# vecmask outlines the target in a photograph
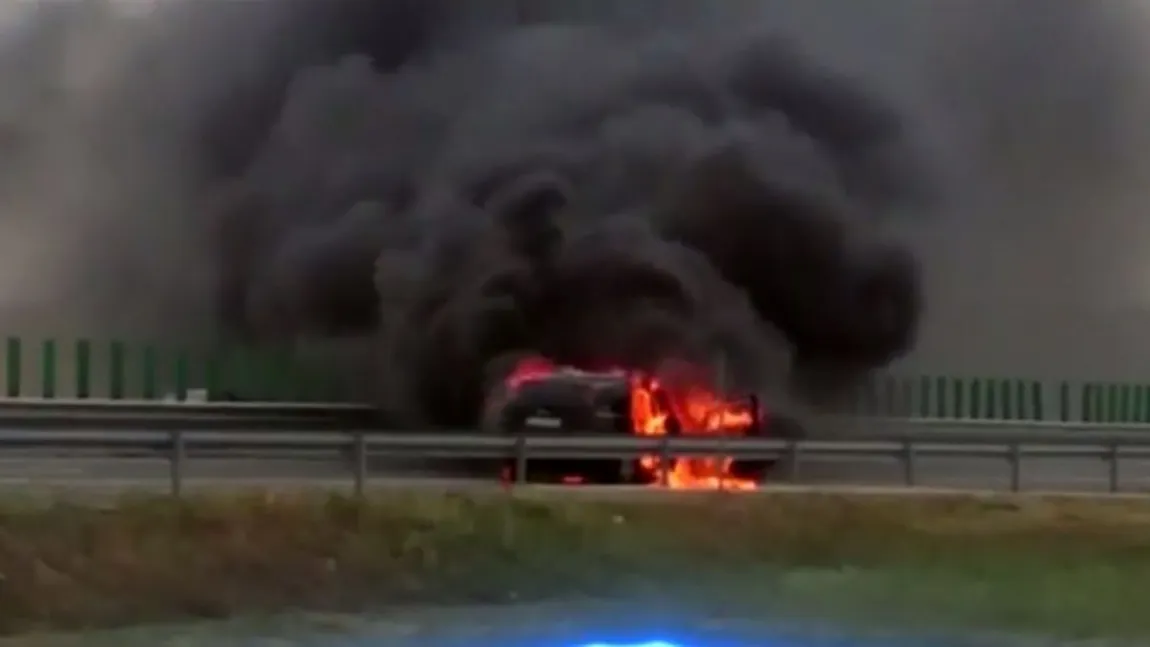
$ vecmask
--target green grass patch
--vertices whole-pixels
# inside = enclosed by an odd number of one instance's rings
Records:
[[[717,614],[773,613],[830,617],[862,622],[1034,630],[1082,636],[1150,635],[1144,585],[1150,581],[1150,500],[1121,500],[817,495],[806,493],[647,496],[613,500],[539,493],[503,494],[379,493],[362,502],[338,495],[256,493],[194,497],[178,503],[167,498],[136,497],[99,507],[60,502],[41,506],[0,501],[0,632],[94,627],[195,618],[215,618],[298,609],[321,611],[377,610],[395,606],[524,602],[575,596],[631,596]]]

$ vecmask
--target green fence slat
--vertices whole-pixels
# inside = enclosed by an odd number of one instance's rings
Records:
[[[292,400],[311,401],[317,399],[315,381],[318,377],[315,371],[296,363],[292,363],[290,376]],[[872,406],[868,410],[868,415],[875,415],[878,411],[876,404],[878,396],[875,383],[871,381],[869,385],[869,402]]]
[[[1133,418],[1133,414],[1130,410],[1130,385],[1124,382],[1118,385],[1118,410],[1122,423],[1129,423]]]
[[[1022,402],[1022,419],[1027,419],[1027,421],[1041,421],[1045,413],[1042,407],[1042,383],[1035,382],[1032,378],[1021,384],[1022,392],[1018,395]]]
[[[978,378],[970,379],[970,399],[969,418],[981,419],[982,403],[982,381]]]
[[[1110,383],[1105,386],[1105,403],[1106,409],[1105,414],[1106,416],[1105,421],[1110,424],[1119,421],[1120,415],[1117,385]]]
[[[261,399],[258,390],[258,379],[257,375],[258,367],[255,363],[255,354],[245,349],[239,349],[231,355],[228,369],[230,373],[228,381],[232,389],[244,398]]]
[[[1034,419],[1030,398],[1031,394],[1030,383],[1028,380],[1020,379],[1014,379],[1012,390],[1013,395],[1014,420],[1030,420]]]
[[[1076,419],[1085,421],[1089,421],[1089,399],[1088,394],[1089,384],[1084,384],[1079,387],[1079,391],[1077,399],[1079,400],[1079,408],[1077,418],[1071,414],[1068,419]],[[1068,388],[1067,397],[1072,397],[1073,389]]]
[[[44,340],[41,346],[41,362],[42,366],[41,373],[42,380],[41,393],[41,397],[51,399],[56,397],[57,377],[57,346],[56,341],[52,339]]]
[[[1131,397],[1131,385],[1127,383],[1122,383],[1118,389],[1118,405],[1120,413],[1120,418],[1122,423],[1130,423],[1133,419],[1133,415]]]
[[[1091,420],[1095,422],[1103,422],[1105,419],[1105,385],[1102,383],[1090,383],[1090,412]]]
[[[1016,409],[1015,411],[1017,420],[1032,420],[1037,419],[1037,410],[1032,399],[1033,393],[1032,382],[1029,380],[1019,379],[1016,383]]]
[[[928,376],[923,375],[919,379],[919,392],[916,404],[915,416],[921,418],[929,418],[931,415],[933,400],[933,380]]]
[[[949,417],[946,413],[946,378],[941,376],[934,378],[935,388],[935,400],[934,405],[935,417],[942,418]]]
[[[1110,422],[1115,423],[1125,422],[1126,412],[1123,407],[1122,392],[1122,384],[1109,384],[1108,391],[1109,404],[1111,412]]]
[[[177,399],[182,400],[186,399],[187,392],[189,385],[190,362],[186,352],[181,350],[175,352],[173,359],[173,386]]]
[[[1020,420],[1037,420],[1042,419],[1041,396],[1042,390],[1041,385],[1032,380],[1020,380],[1018,388],[1018,415]]]
[[[292,357],[289,352],[284,349],[277,349],[274,354],[274,360],[270,363],[268,379],[269,397],[278,401],[290,400],[292,386],[291,381],[293,373]]]
[[[965,401],[966,391],[964,378],[955,378],[953,382],[954,403],[952,417],[957,418],[967,418],[965,410]]]
[[[998,380],[992,378],[985,381],[985,401],[984,418],[991,420],[998,419],[1000,415],[999,412],[997,395],[998,393]]]
[[[1147,409],[1147,398],[1148,390],[1146,384],[1140,384],[1135,387],[1134,392],[1134,417],[1135,422],[1142,423],[1148,422]]]
[[[250,365],[247,370],[248,383],[252,391],[252,397],[262,401],[272,400],[272,381],[274,354],[268,349],[252,350],[249,355]]]
[[[1092,396],[1093,390],[1093,384],[1087,383],[1082,385],[1081,396],[1081,408],[1080,417],[1085,422],[1094,422],[1093,409],[1093,400]]]
[[[1105,422],[1106,416],[1106,410],[1105,385],[1102,383],[1091,383],[1091,419],[1095,422]]]
[[[283,401],[289,388],[286,381],[291,372],[291,357],[285,349],[277,348],[269,350],[262,358],[260,375],[263,393],[265,398],[274,401]]]
[[[243,397],[254,399],[262,399],[263,395],[260,391],[260,379],[259,372],[261,368],[258,354],[247,349],[239,349],[232,357],[230,366],[231,376],[230,382],[235,390]]]
[[[1089,422],[1094,422],[1099,420],[1099,413],[1097,405],[1099,399],[1097,395],[1097,386],[1092,383],[1087,383],[1082,386],[1083,392],[1083,403],[1082,420]]]
[[[203,369],[204,383],[204,387],[211,398],[218,397],[222,389],[223,360],[220,351],[216,351],[208,354],[204,359]]]
[[[1137,421],[1138,417],[1138,386],[1134,384],[1124,383],[1123,394],[1124,392],[1124,407],[1126,422],[1133,423]]]
[[[11,398],[19,398],[22,393],[22,378],[23,372],[21,339],[14,337],[9,337],[6,342],[6,356],[5,360],[6,372],[6,395]]]
[[[1103,396],[1104,409],[1103,413],[1104,419],[1107,423],[1117,422],[1120,416],[1120,412],[1118,408],[1117,389],[1117,385],[1112,383],[1103,384],[1102,392]]]
[[[159,398],[158,372],[158,366],[159,360],[157,356],[157,352],[154,346],[149,345],[142,348],[141,365],[141,398],[148,400],[154,400]]]
[[[112,341],[109,345],[108,384],[108,396],[112,399],[119,400],[126,398],[126,356],[127,350],[125,344],[119,341]]]
[[[1014,394],[1014,420],[1033,420],[1034,416],[1030,398],[1031,396],[1030,381],[1017,378],[1014,382],[1013,392]]]
[[[1015,419],[1015,407],[1014,403],[1015,399],[1015,389],[1019,381],[1012,379],[1003,379],[1000,388],[1001,396],[1000,407],[1003,420],[1011,420]]]
[[[232,375],[230,382],[234,385],[233,388],[245,398],[261,399],[262,395],[259,391],[259,373],[258,357],[256,353],[244,349],[237,352],[233,355],[230,368]]]
[[[1104,423],[1110,419],[1110,386],[1103,382],[1100,382],[1094,385],[1094,395],[1090,395],[1094,400],[1094,418],[1094,422]]]
[[[1106,422],[1106,385],[1103,383],[1092,383],[1092,401],[1092,420],[1096,422]]]
[[[1059,384],[1059,394],[1058,398],[1059,414],[1059,419],[1064,422],[1071,421],[1071,407],[1070,403],[1071,395],[1070,385],[1064,381]]]
[[[91,343],[87,340],[82,339],[76,341],[74,347],[74,363],[75,397],[81,399],[91,398]]]
[[[1043,383],[1032,380],[1030,383],[1030,400],[1031,406],[1030,419],[1035,420],[1041,420],[1045,419],[1045,409],[1043,397],[1044,393]]]
[[[1107,386],[1107,396],[1108,422],[1113,423],[1119,423],[1122,419],[1123,413],[1121,409],[1120,388],[1119,384],[1112,383]]]

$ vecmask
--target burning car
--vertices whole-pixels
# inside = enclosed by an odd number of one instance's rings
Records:
[[[733,437],[766,434],[764,413],[756,397],[729,398],[696,381],[668,381],[641,371],[614,368],[596,371],[557,365],[541,357],[528,357],[518,362],[489,396],[484,411],[484,429],[501,434],[555,434],[724,435]],[[529,462],[526,479],[575,483],[621,483],[664,484],[672,488],[701,488],[754,489],[771,466],[769,461],[737,461],[729,457],[678,458],[665,465],[658,456],[644,456],[632,461],[604,460],[541,460]],[[513,464],[505,466],[505,476],[515,477]]]

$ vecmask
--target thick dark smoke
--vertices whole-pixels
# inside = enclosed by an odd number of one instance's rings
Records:
[[[1034,192],[991,190],[976,160],[1003,158],[971,137],[1015,115],[1006,83],[985,74],[1001,66],[1001,44],[1031,31],[1022,8],[975,62],[957,46],[987,25],[927,19],[931,12],[895,2],[856,15],[836,4],[757,0],[718,10],[700,3],[609,3],[581,17],[571,3],[440,0],[279,0],[272,2],[171,2],[128,16],[117,4],[43,5],[7,27],[4,94],[3,228],[14,249],[32,257],[20,269],[39,278],[39,290],[1,285],[39,328],[53,310],[52,324],[202,342],[234,338],[265,345],[290,345],[317,339],[353,339],[360,351],[343,367],[382,404],[419,418],[456,424],[472,417],[492,365],[511,353],[540,352],[569,362],[654,365],[673,356],[709,364],[719,356],[736,379],[756,387],[841,385],[912,350],[925,302],[915,250],[954,257],[904,240],[908,225],[975,193],[999,213]],[[933,167],[964,170],[957,192],[937,193]],[[964,240],[963,254],[978,254],[992,234]],[[962,276],[966,268],[947,262],[942,277]],[[962,214],[946,225],[964,233]]]
[[[920,195],[904,121],[889,107],[767,32],[631,31],[607,27],[542,24],[482,32],[464,46],[435,52],[433,39],[412,46],[405,56],[337,43],[338,62],[295,72],[271,121],[251,121],[267,129],[255,138],[246,129],[240,140],[257,141],[241,173],[232,173],[213,219],[222,226],[223,324],[256,340],[379,331],[380,391],[395,405],[440,421],[464,422],[476,412],[489,364],[508,353],[539,352],[564,362],[595,365],[621,363],[655,368],[670,357],[706,363],[722,355],[735,376],[756,385],[789,373],[791,365],[852,373],[883,365],[911,348],[921,305],[916,264],[911,254],[881,236],[883,218]]]

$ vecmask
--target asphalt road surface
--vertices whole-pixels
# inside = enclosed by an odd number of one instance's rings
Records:
[[[0,489],[15,490],[48,488],[94,490],[167,489],[171,482],[170,464],[162,457],[114,457],[92,452],[66,455],[40,450],[19,452],[0,452]],[[185,483],[188,487],[292,486],[297,487],[350,487],[352,480],[349,463],[333,453],[312,452],[301,454],[219,457],[191,456],[186,464]],[[904,467],[894,458],[836,458],[811,456],[804,458],[792,480],[788,466],[781,466],[770,480],[779,484],[834,488],[857,487],[890,489],[904,487]],[[915,486],[923,489],[1008,490],[1011,484],[1009,464],[1004,459],[932,457],[918,459]],[[1049,492],[1107,492],[1109,480],[1109,465],[1100,459],[1056,458],[1026,458],[1023,462],[1021,490]],[[486,483],[497,487],[497,479],[430,469],[428,465],[388,463],[373,459],[370,475],[371,485],[385,487],[474,487]],[[1150,492],[1150,458],[1125,458],[1119,466],[1122,492]]]

